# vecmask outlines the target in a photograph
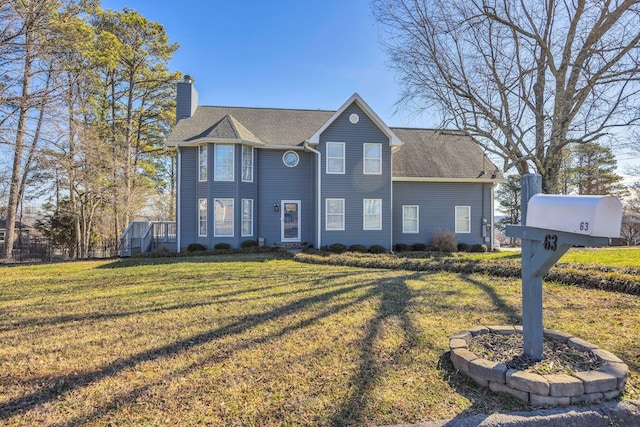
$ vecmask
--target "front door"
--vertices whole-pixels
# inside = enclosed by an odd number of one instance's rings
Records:
[[[300,201],[288,200],[283,200],[281,203],[282,208],[281,213],[282,230],[281,235],[282,242],[301,242],[300,227]]]

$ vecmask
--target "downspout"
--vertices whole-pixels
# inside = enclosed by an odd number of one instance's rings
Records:
[[[490,247],[490,251],[494,251],[495,249],[494,245],[495,237],[494,232],[495,234],[495,228],[494,205],[494,191],[497,186],[497,182],[493,182],[491,187],[490,206],[491,211],[490,212],[491,223],[490,224],[491,228],[490,239],[491,237]]]
[[[393,216],[394,204],[393,181],[393,161],[394,151],[392,146],[390,152],[390,224],[390,242],[389,249],[390,253],[393,253],[393,229],[394,225]]]
[[[317,245],[316,249],[319,249],[321,246],[321,217],[322,219],[321,210],[321,165],[321,153],[317,150],[311,147],[310,146],[308,141],[304,141],[303,147],[307,150],[316,154],[317,156],[317,215]]]
[[[176,250],[179,254],[181,251],[181,187],[181,153],[180,146],[176,145],[177,158],[176,165],[176,179],[177,183],[176,200]]]

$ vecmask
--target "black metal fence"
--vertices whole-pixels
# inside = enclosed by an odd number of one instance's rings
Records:
[[[16,263],[51,262],[68,260],[75,258],[68,248],[58,245],[45,238],[39,237],[32,237],[28,239],[19,239],[14,244],[12,258],[3,262]],[[88,259],[111,258],[119,256],[119,243],[117,239],[104,239],[98,244],[92,245],[86,258]]]

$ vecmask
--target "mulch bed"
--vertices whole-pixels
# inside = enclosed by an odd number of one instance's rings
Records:
[[[510,369],[534,372],[541,374],[549,374],[562,373],[570,375],[575,372],[596,370],[603,364],[602,360],[589,351],[582,351],[555,340],[544,338],[543,343],[543,359],[536,363],[524,354],[524,344],[523,335],[518,333],[514,334],[504,335],[493,333],[487,333],[474,336],[469,343],[468,349],[477,356],[492,361],[505,364]]]

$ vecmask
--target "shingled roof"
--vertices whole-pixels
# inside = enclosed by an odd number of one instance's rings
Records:
[[[262,108],[199,106],[192,117],[180,120],[169,135],[167,143],[171,145],[202,140],[223,140],[252,142],[258,144],[281,146],[300,146],[320,129],[334,115],[336,111]],[[409,128],[390,128],[393,133],[404,144],[394,153],[393,175],[394,179],[441,179],[482,181],[502,179],[502,175],[471,138],[457,131]]]
[[[469,137],[459,131],[409,128],[390,128],[404,143],[401,149],[394,153],[393,178],[447,178],[467,180],[502,179],[502,175],[491,161],[485,157],[480,147]]]
[[[291,146],[301,145],[304,141],[310,137],[333,115],[335,111],[315,110],[305,110],[262,108],[199,106],[192,117],[180,120],[176,125],[168,138],[168,143],[189,142],[204,138],[217,138],[211,132],[215,129],[215,125],[228,115],[230,116],[250,133],[260,142],[268,145]]]

